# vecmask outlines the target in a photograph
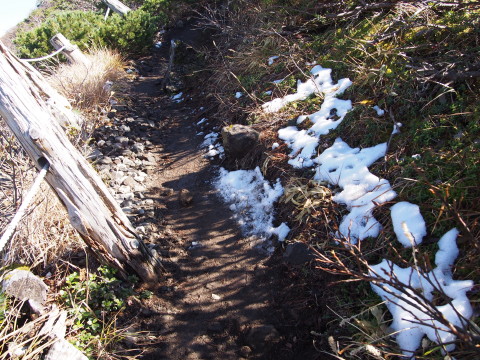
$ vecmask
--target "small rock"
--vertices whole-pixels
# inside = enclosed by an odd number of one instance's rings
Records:
[[[46,300],[48,288],[43,281],[28,270],[14,269],[6,274],[2,283],[2,288],[4,292],[22,301],[33,299],[37,304],[43,304]]]
[[[247,358],[251,355],[252,351],[252,349],[248,346],[242,346],[239,351],[239,355],[245,358]]]
[[[87,155],[86,159],[90,161],[94,161],[102,157],[103,155],[103,154],[100,150],[96,149],[95,149],[88,155]]]
[[[259,133],[251,128],[252,127],[236,124],[235,125],[222,128],[221,134],[224,148],[228,155],[233,158],[236,159],[243,157],[247,153],[254,147],[257,145],[259,137]]]
[[[79,360],[88,360],[88,358],[79,350],[65,339],[57,339],[51,347],[46,356],[45,355],[45,360],[56,360],[60,359]]]
[[[105,144],[106,143],[105,140],[101,140],[97,141],[97,146],[99,147],[103,147]]]
[[[110,157],[106,156],[99,160],[99,163],[105,165],[113,164],[111,163],[113,162],[112,159]]]
[[[119,187],[118,190],[121,194],[126,194],[131,192],[131,190],[130,186],[127,186],[123,185]]]
[[[215,333],[222,333],[224,329],[224,326],[219,322],[211,322],[213,323],[209,323],[207,327],[207,331]]]
[[[179,201],[181,205],[185,207],[191,205],[191,204],[193,200],[193,196],[189,190],[185,189],[181,189],[179,193]]]
[[[136,153],[143,153],[145,150],[145,146],[143,144],[139,143],[135,143],[132,147],[132,150]]]
[[[129,126],[125,125],[121,125],[120,127],[120,131],[121,130],[125,132],[130,132],[131,130]]]
[[[151,163],[155,164],[156,163],[156,159],[155,156],[151,155],[147,155],[147,160]]]
[[[122,144],[122,146],[126,147],[128,144],[129,139],[127,137],[121,136],[119,136],[115,138],[115,141],[118,143]]]
[[[250,328],[247,334],[246,339],[247,344],[257,352],[262,352],[272,345],[280,340],[280,334],[273,325],[255,325]]]
[[[285,252],[283,256],[288,263],[292,265],[301,265],[307,263],[315,258],[312,252],[307,245],[301,242],[295,242],[295,243],[287,245]]]
[[[123,180],[122,184],[128,186],[132,188],[135,188],[138,184],[132,177],[128,176]]]

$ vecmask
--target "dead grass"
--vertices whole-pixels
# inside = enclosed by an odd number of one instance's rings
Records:
[[[61,64],[55,68],[50,68],[48,79],[52,86],[64,96],[77,108],[83,110],[98,106],[105,106],[113,93],[114,84],[125,77],[124,66],[122,58],[118,52],[107,49],[97,49],[86,55],[91,63],[90,67],[82,64]]]
[[[39,267],[44,268],[48,264],[58,259],[69,250],[77,250],[83,246],[76,233],[70,225],[66,212],[57,197],[45,182],[17,229],[16,233],[3,249],[1,263],[3,267],[14,264],[25,264],[32,268]],[[1,235],[22,202],[22,198],[26,195],[38,172],[2,121],[0,125],[0,159],[0,211],[3,215],[0,220],[0,233]]]

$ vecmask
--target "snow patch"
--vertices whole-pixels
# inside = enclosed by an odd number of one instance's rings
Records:
[[[319,165],[316,170],[315,180],[328,182],[340,186],[343,190],[335,195],[332,199],[338,203],[345,204],[350,213],[343,218],[339,228],[339,235],[349,239],[353,244],[368,237],[376,237],[382,228],[372,215],[373,210],[377,204],[381,204],[391,200],[396,197],[396,193],[392,190],[388,181],[377,177],[368,171],[368,167],[386,154],[386,142],[373,147],[361,149],[357,148],[351,148],[338,137],[334,144],[315,159]]]
[[[280,57],[278,56],[273,56],[269,58],[268,59],[268,65],[270,66],[274,64],[272,63],[276,62],[274,61]]]
[[[241,92],[236,92],[235,97],[236,98],[238,99],[242,97],[243,95],[243,93]]]
[[[298,81],[297,84],[297,92],[294,94],[287,95],[281,98],[277,98],[262,105],[263,110],[267,113],[277,112],[287,104],[295,101],[304,100],[313,93],[323,93],[332,97],[342,93],[353,83],[348,79],[341,79],[337,84],[333,84],[331,77],[331,69],[327,69],[317,65],[311,69],[312,78],[304,82]]]
[[[372,284],[372,289],[385,301],[393,319],[391,326],[393,330],[397,332],[396,339],[399,346],[405,355],[411,357],[421,344],[422,338],[426,336],[435,343],[445,343],[446,351],[451,351],[456,347],[452,343],[456,338],[448,327],[433,319],[432,312],[437,311],[445,317],[449,322],[458,327],[465,327],[467,320],[472,316],[473,310],[466,294],[473,286],[473,282],[469,280],[453,280],[451,268],[458,254],[456,240],[458,233],[458,229],[452,229],[443,236],[438,242],[439,248],[435,258],[436,269],[426,273],[412,267],[402,268],[385,259],[379,264],[371,267],[371,275],[387,280],[391,279],[410,286],[420,292],[425,299],[432,302],[434,295],[434,291],[440,291],[452,299],[450,303],[440,306],[431,306],[413,291],[407,288],[401,291],[387,284],[381,286]]]
[[[272,186],[264,178],[259,167],[253,170],[240,170],[229,172],[221,167],[219,176],[215,183],[220,195],[225,202],[230,205],[230,209],[234,212],[234,217],[240,226],[246,236],[256,236],[263,239],[267,239],[273,234],[277,235],[280,241],[284,240],[290,230],[287,225],[283,223],[278,227],[273,227],[274,213],[274,208],[273,204],[283,195],[283,190],[279,178]]]
[[[420,212],[419,206],[408,202],[399,202],[391,207],[391,216],[395,233],[398,240],[402,243],[404,247],[411,247],[420,244],[427,232],[425,222]]]
[[[376,112],[378,116],[383,116],[385,114],[385,110],[381,109],[378,105],[374,105],[376,106],[373,106],[373,108]]]

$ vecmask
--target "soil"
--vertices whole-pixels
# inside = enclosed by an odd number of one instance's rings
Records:
[[[198,147],[204,138],[196,135],[199,130],[195,125],[203,116],[208,116],[209,101],[200,90],[185,96],[185,101],[177,103],[160,87],[168,61],[168,48],[164,47],[148,57],[141,59],[137,63],[140,73],[126,97],[129,106],[123,111],[117,112],[117,117],[140,116],[154,120],[158,125],[155,130],[146,130],[157,160],[157,168],[150,172],[145,195],[155,200],[156,230],[150,240],[161,255],[166,269],[165,277],[159,280],[159,285],[151,298],[140,301],[133,299],[121,322],[132,324],[132,331],[141,335],[129,338],[130,347],[143,350],[140,359],[314,359],[319,357],[309,332],[319,326],[317,293],[313,294],[304,280],[299,269],[291,269],[278,253],[270,258],[254,248],[252,239],[243,237],[228,208],[218,197],[212,183],[218,168],[203,156],[205,152]],[[188,24],[167,34],[166,39],[179,38],[194,48],[207,43],[209,34]],[[174,80],[183,69],[176,65]]]

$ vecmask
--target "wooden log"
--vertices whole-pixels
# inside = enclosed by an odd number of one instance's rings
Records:
[[[58,50],[64,48],[62,52],[67,58],[70,63],[77,63],[82,64],[86,66],[90,66],[91,64],[90,60],[82,53],[78,46],[73,44],[64,36],[60,32],[50,39],[50,42],[55,49]]]
[[[119,1],[117,0],[102,0],[111,10],[119,14],[124,16],[125,15],[131,10],[130,8]]]
[[[103,263],[107,263],[119,269],[122,276],[126,276],[129,270],[133,270],[146,282],[156,282],[162,271],[162,267],[158,258],[139,238],[128,219],[99,176],[91,166],[70,142],[56,121],[52,121],[52,115],[46,103],[38,94],[25,65],[17,58],[0,42],[0,114],[39,169],[48,161],[51,169],[45,178],[67,209],[71,224],[79,233],[85,242]]]

